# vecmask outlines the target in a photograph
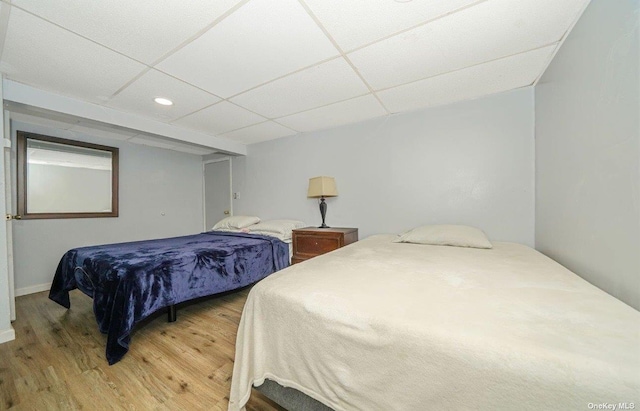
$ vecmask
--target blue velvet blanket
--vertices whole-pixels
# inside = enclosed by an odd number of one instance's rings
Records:
[[[65,307],[70,308],[69,291],[76,288],[93,298],[93,308],[100,331],[107,334],[106,356],[110,365],[118,362],[129,349],[130,335],[135,325],[159,309],[196,298],[236,289],[258,281],[272,273],[289,265],[289,252],[287,244],[273,237],[241,233],[204,232],[198,235],[79,248],[71,250],[64,254],[58,266],[52,285],[49,298]]]

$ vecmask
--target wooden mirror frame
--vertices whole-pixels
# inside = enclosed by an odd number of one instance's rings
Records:
[[[78,218],[118,217],[118,204],[119,158],[119,149],[114,147],[107,146],[54,137],[21,131],[17,131],[17,205],[18,213],[21,219],[55,219]],[[111,205],[111,211],[107,212],[73,212],[27,213],[27,165],[27,139],[49,142],[65,145],[92,149],[111,152],[112,167],[111,174],[112,178],[111,193],[112,200]]]

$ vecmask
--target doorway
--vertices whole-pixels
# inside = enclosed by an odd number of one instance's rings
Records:
[[[233,214],[232,203],[231,158],[211,160],[204,163],[204,208],[204,218],[205,230],[210,230],[220,220]]]

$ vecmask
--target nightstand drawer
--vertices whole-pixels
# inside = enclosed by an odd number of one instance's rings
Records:
[[[292,265],[314,257],[320,255],[333,251],[358,240],[358,228],[317,228],[310,227],[306,228],[293,230],[292,235],[293,250]]]
[[[315,255],[322,254],[332,251],[340,247],[340,237],[328,238],[330,237],[304,236],[298,236],[296,239],[296,248],[298,253]]]

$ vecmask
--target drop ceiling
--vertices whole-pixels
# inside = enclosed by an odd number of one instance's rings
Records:
[[[250,144],[401,112],[466,100],[535,84],[589,0],[243,0],[103,0],[97,1],[75,0],[3,0],[0,4],[0,69],[6,79],[76,99],[243,144]],[[174,106],[160,106],[152,100],[159,96],[173,100]],[[127,139],[150,139],[128,130]],[[84,127],[78,121],[72,127]]]

